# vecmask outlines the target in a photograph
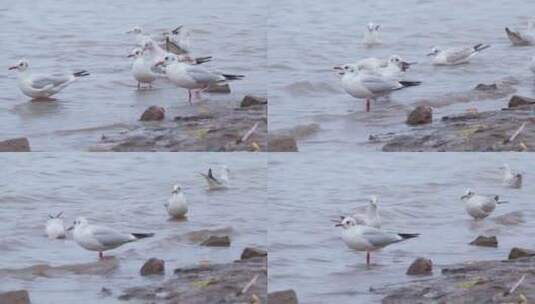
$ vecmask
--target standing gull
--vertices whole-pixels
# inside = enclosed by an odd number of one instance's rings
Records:
[[[514,188],[519,190],[522,186],[522,174],[515,172],[506,164],[504,164],[502,168],[504,170],[503,183],[506,187]]]
[[[99,258],[103,259],[103,252],[109,250],[114,249],[124,244],[136,241],[143,238],[152,237],[154,233],[122,233],[107,227],[94,225],[90,225],[84,217],[78,217],[74,222],[74,226],[70,227],[68,230],[74,229],[73,236],[74,239],[79,246],[91,251],[99,251]]]
[[[361,72],[362,71],[370,72],[371,73],[393,78],[400,79],[412,64],[416,64],[413,62],[410,63],[403,60],[399,55],[393,55],[386,59],[381,59],[373,57],[362,59],[353,64],[347,64],[352,67],[357,71]],[[338,66],[334,68],[343,71],[343,66]]]
[[[510,30],[507,26],[505,29],[507,35],[512,44],[516,46],[526,46],[535,44],[535,18],[531,19],[528,23],[527,29],[524,31],[514,31]]]
[[[470,59],[474,56],[478,54],[482,51],[490,47],[490,45],[478,44],[472,47],[462,47],[450,48],[445,50],[441,50],[435,47],[431,51],[427,56],[433,56],[433,65],[456,65],[461,64],[468,63]]]
[[[29,62],[23,58],[17,65],[9,67],[9,70],[19,70],[19,81],[18,85],[23,94],[34,99],[44,98],[48,98],[57,93],[79,78],[90,75],[84,70],[70,74],[66,73],[52,74],[47,75],[45,74],[31,74],[29,70]]]
[[[380,25],[371,22],[369,23],[368,24],[367,29],[364,33],[363,43],[367,46],[370,47],[376,45],[381,44],[381,42],[379,38],[379,31]]]
[[[177,218],[181,218],[185,217],[185,216],[188,211],[188,207],[186,199],[182,190],[180,186],[177,183],[173,188],[172,195],[168,202],[169,203],[164,204],[168,213],[172,217]]]
[[[356,213],[351,216],[356,220],[358,224],[360,224],[376,228],[380,228],[381,226],[381,219],[379,215],[377,203],[377,198],[375,195],[370,198],[369,205],[367,206],[366,213],[365,215],[360,213]]]
[[[186,29],[181,25],[176,28],[170,31],[165,31],[163,34],[166,44],[167,51],[177,54],[188,53],[191,51],[191,36],[190,31]],[[171,45],[174,48],[170,48]]]
[[[483,219],[489,216],[495,209],[497,204],[503,203],[505,202],[499,201],[499,196],[492,196],[494,197],[479,195],[475,194],[474,192],[468,189],[461,199],[465,204],[465,208],[467,213],[475,219],[478,220]]]
[[[134,77],[138,83],[137,85],[138,89],[142,87],[142,84],[148,84],[150,89],[152,86],[152,82],[158,78],[165,77],[165,74],[160,74],[153,70],[150,62],[145,57],[141,48],[135,48],[128,57],[130,58],[134,58],[132,65],[132,73]]]
[[[344,242],[349,248],[359,251],[366,251],[366,262],[368,266],[370,263],[370,252],[383,248],[389,245],[403,241],[412,238],[418,237],[420,234],[394,233],[388,232],[372,227],[360,225],[357,225],[357,221],[351,217],[344,217],[341,222],[335,225],[343,228],[341,236]]]
[[[63,212],[61,212],[56,215],[55,216],[51,215],[48,216],[48,221],[47,219],[45,230],[47,235],[49,239],[62,239],[66,237],[66,235],[63,220],[61,217]]]
[[[229,174],[229,170],[227,166],[222,166],[220,174],[217,178],[213,175],[213,171],[210,167],[207,174],[201,173],[200,174],[204,177],[206,181],[208,186],[208,190],[215,190],[226,189],[228,186],[229,179],[228,174]]]

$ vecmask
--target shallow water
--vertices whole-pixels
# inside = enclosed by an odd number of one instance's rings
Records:
[[[234,108],[244,94],[266,95],[266,2],[238,0],[226,1],[168,1],[162,0],[140,1],[108,1],[72,2],[49,0],[40,1],[23,0],[19,1],[3,1],[0,5],[0,27],[4,29],[2,35],[0,66],[2,70],[0,78],[0,135],[2,139],[23,136],[29,137],[33,151],[59,151],[86,150],[100,139],[101,134],[112,130],[123,130],[126,126],[134,124],[148,106],[155,104],[165,107],[169,117],[181,115],[197,107],[209,107],[209,103],[224,103]],[[127,56],[135,46],[135,37],[124,33],[138,24],[152,34],[181,24],[191,30],[193,54],[199,56],[213,56],[215,60],[205,66],[223,72],[247,75],[244,80],[232,84],[233,95],[204,95],[203,101],[192,107],[187,103],[187,92],[163,80],[156,82],[153,90],[138,90],[130,71],[131,63]],[[92,74],[55,95],[57,102],[32,102],[20,92],[17,86],[17,73],[6,68],[15,64],[22,56],[29,60],[31,69],[38,72],[64,71],[86,69]]]
[[[465,92],[480,83],[490,83],[507,76],[513,76],[519,80],[518,92],[530,96],[535,94],[534,76],[527,68],[527,63],[535,53],[535,47],[512,47],[504,31],[505,26],[524,29],[535,8],[535,3],[529,0],[449,1],[415,0],[395,2],[388,0],[363,0],[356,3],[350,0],[309,2],[300,0],[274,0],[270,7],[268,56],[270,79],[269,93],[270,97],[269,128],[273,131],[319,122],[321,130],[314,135],[304,138],[298,143],[300,151],[365,150],[377,150],[380,146],[367,144],[369,134],[404,131],[408,129],[404,124],[408,111],[413,108],[415,103],[422,100],[432,100],[453,92]],[[372,113],[364,113],[364,101],[355,99],[344,92],[332,68],[336,65],[354,62],[358,59],[369,57],[387,57],[393,54],[398,54],[407,60],[417,62],[406,75],[406,79],[423,81],[423,85],[394,93],[389,101],[372,102]],[[426,55],[434,45],[442,48],[477,44],[486,43],[493,45],[469,64],[455,67],[433,67]],[[453,102],[447,106],[434,109],[434,116],[439,116],[462,112],[473,107],[483,110],[498,109],[504,106],[507,98],[497,100],[463,103]],[[381,24],[383,45],[368,49],[361,44],[362,34],[370,21]]]
[[[0,184],[0,233],[3,237],[0,241],[0,269],[26,267],[45,262],[54,266],[95,262],[98,260],[97,253],[84,250],[70,238],[65,240],[48,240],[45,234],[44,226],[48,215],[64,211],[65,225],[70,225],[76,216],[86,216],[90,222],[109,226],[123,232],[155,232],[154,237],[120,247],[104,254],[119,258],[119,268],[108,275],[68,275],[52,278],[41,277],[28,281],[3,277],[0,290],[28,289],[33,303],[79,302],[80,298],[89,303],[115,303],[122,290],[131,287],[147,285],[160,279],[143,278],[139,274],[140,267],[149,257],[158,257],[166,261],[166,277],[171,276],[174,268],[198,265],[203,261],[211,263],[227,263],[239,258],[242,250],[248,246],[267,248],[267,214],[257,212],[266,208],[266,159],[252,154],[200,154],[196,153],[122,154],[34,154],[22,156],[18,154],[2,155],[4,180]],[[230,248],[210,248],[191,243],[183,236],[187,232],[232,226],[232,243]],[[182,184],[190,208],[187,221],[178,222],[169,220],[163,205],[169,198],[172,186],[177,182]],[[230,169],[231,188],[225,191],[205,191],[205,182],[198,173],[203,172],[210,166],[215,168],[226,163]],[[112,290],[113,297],[101,298],[98,293],[104,286]]]
[[[291,288],[296,290],[301,303],[378,303],[381,297],[370,293],[369,288],[414,280],[404,274],[413,259],[422,256],[433,260],[436,275],[440,275],[440,265],[476,260],[504,259],[513,246],[530,246],[525,240],[535,233],[535,188],[532,187],[535,156],[527,154],[485,154],[484,159],[477,154],[447,153],[414,153],[344,155],[323,153],[302,153],[298,154],[271,154],[269,164],[268,200],[270,208],[269,227],[269,290],[273,291]],[[368,197],[374,194],[378,195],[378,203],[384,229],[408,233],[421,233],[421,237],[390,246],[371,255],[372,267],[366,268],[365,254],[347,249],[340,236],[340,231],[330,220],[340,215],[349,214],[358,207],[366,207]],[[466,213],[460,198],[468,188],[483,194],[496,194],[510,203],[498,206],[491,216],[480,223],[475,223]],[[502,187],[500,166],[505,162],[524,172],[524,187],[518,190]],[[481,234],[497,235],[499,248],[476,247],[467,244]],[[525,222],[515,225],[501,225],[492,218],[515,211],[522,211]]]

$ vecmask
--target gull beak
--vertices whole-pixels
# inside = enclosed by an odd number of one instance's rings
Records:
[[[17,69],[17,66],[12,66],[8,68],[8,70],[12,70]]]
[[[74,226],[71,226],[69,227],[65,230],[70,231],[74,229]]]
[[[339,227],[343,226],[341,223],[337,223],[336,225],[335,223],[335,227]]]
[[[430,52],[432,53],[429,53],[425,56],[432,56],[436,53]]]
[[[164,65],[164,61],[160,61],[156,63],[155,66],[155,67]]]
[[[130,54],[126,57],[129,58],[131,58],[135,56],[134,54]]]
[[[467,195],[463,195],[462,197],[461,195],[461,200],[465,199],[469,196]]]
[[[340,66],[336,66],[332,68],[335,70],[342,70],[344,69]]]

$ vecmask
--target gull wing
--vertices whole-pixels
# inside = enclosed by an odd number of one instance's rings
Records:
[[[371,227],[361,227],[362,236],[375,247],[383,247],[388,245],[394,243],[398,242],[402,240],[397,234],[387,232]]]
[[[71,80],[71,79],[70,75],[64,74],[53,74],[51,75],[38,75],[31,78],[31,87],[32,87],[36,89],[42,89],[51,85],[54,87],[59,86],[66,83]]]
[[[466,59],[472,55],[473,53],[474,55],[474,48],[470,48],[466,47],[468,48],[457,48],[451,49],[446,51],[446,57],[448,62],[451,63],[455,63]]]
[[[193,66],[188,66],[186,69],[186,73],[197,82],[203,84],[211,84],[225,80],[222,76],[215,74],[201,67]]]
[[[120,245],[135,240],[128,234],[124,234],[110,228],[101,226],[93,226],[91,230],[92,234],[99,243],[106,247],[115,247]]]
[[[368,75],[361,78],[362,84],[370,91],[375,94],[381,93],[385,93],[402,87],[403,86],[396,81],[382,77],[380,77],[373,75]]]

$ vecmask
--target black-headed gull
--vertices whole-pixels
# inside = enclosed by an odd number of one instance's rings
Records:
[[[402,59],[399,55],[393,55],[386,59],[381,59],[373,57],[362,59],[353,64],[348,64],[358,71],[365,71],[400,80],[404,74],[414,62],[407,62]],[[343,71],[343,65],[334,68]]]
[[[483,219],[489,216],[495,209],[497,204],[506,203],[499,200],[499,196],[487,196],[479,195],[469,189],[468,189],[461,199],[465,204],[465,209],[468,214],[477,220]]]
[[[153,64],[148,60],[144,57],[142,48],[136,48],[126,57],[134,58],[132,65],[132,73],[134,77],[138,81],[137,87],[141,88],[144,83],[148,84],[150,89],[152,86],[152,82],[159,78],[163,78],[166,76],[162,73],[159,73],[153,69]]]
[[[341,235],[344,242],[349,248],[359,251],[366,251],[366,262],[368,266],[370,263],[370,252],[380,249],[392,244],[401,242],[408,239],[414,238],[419,236],[419,234],[397,233],[388,232],[369,226],[358,225],[356,220],[351,217],[344,217],[341,222],[334,225],[343,228]]]
[[[178,218],[184,218],[188,211],[188,205],[185,197],[179,184],[174,185],[171,197],[166,204],[164,204],[168,213],[171,217]]]
[[[90,75],[84,70],[70,74],[68,73],[48,74],[31,74],[29,70],[29,62],[22,58],[17,65],[9,67],[9,70],[15,70],[19,71],[19,80],[18,85],[23,94],[34,99],[44,98],[48,98],[59,92],[73,82],[82,77]]]
[[[201,173],[200,174],[204,177],[206,181],[208,186],[208,190],[216,190],[225,189],[228,187],[229,177],[229,170],[227,166],[222,166],[220,173],[218,177],[214,177],[213,171],[210,167],[207,174]]]
[[[513,31],[506,27],[505,30],[508,37],[512,44],[516,46],[526,46],[535,44],[535,18],[528,21],[528,25],[526,30],[522,30]]]
[[[379,31],[380,25],[371,22],[369,23],[368,24],[367,29],[364,33],[363,43],[367,46],[370,47],[376,45],[381,44],[381,42],[379,38]]]
[[[151,36],[143,31],[142,27],[138,26],[134,26],[132,29],[126,32],[128,34],[133,34],[135,35],[136,45],[140,46],[142,47],[147,40],[152,40]]]
[[[377,228],[381,228],[381,224],[382,222],[379,213],[377,203],[377,196],[371,196],[370,200],[366,210],[366,214],[356,213],[351,216],[356,220],[358,224],[372,227]]]
[[[503,183],[506,187],[514,188],[519,190],[522,186],[522,174],[520,173],[515,172],[506,164],[504,164],[502,168],[504,170]]]
[[[95,225],[90,225],[85,217],[79,217],[74,221],[74,225],[67,230],[71,230],[74,229],[73,234],[73,238],[77,244],[87,250],[99,252],[99,258],[103,259],[103,252],[109,250],[114,249],[124,244],[136,241],[143,238],[152,237],[154,233],[122,233],[108,227]]]
[[[45,229],[47,235],[49,239],[62,239],[66,237],[65,229],[63,220],[61,217],[63,212],[60,212],[60,213],[54,216],[49,214]]]
[[[174,50],[168,49],[168,51],[176,54],[189,53],[191,50],[191,36],[190,31],[186,29],[181,25],[176,28],[170,31],[166,31],[162,34],[166,42],[171,42],[177,49]]]
[[[179,61],[176,55],[172,54],[169,54],[164,57],[164,60],[157,63],[156,66],[163,66],[168,79],[177,86],[188,90],[188,101],[191,105],[191,95],[192,90],[199,90],[199,92],[208,88],[214,85],[219,85],[229,81],[242,79],[244,75],[221,74],[212,72],[200,66],[190,65]]]
[[[457,65],[461,64],[468,63],[470,59],[474,56],[478,54],[482,51],[490,47],[490,45],[478,44],[472,47],[459,47],[442,50],[436,47],[432,48],[431,52],[426,56],[434,56],[433,61],[432,61],[434,65]]]

